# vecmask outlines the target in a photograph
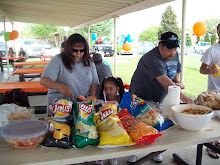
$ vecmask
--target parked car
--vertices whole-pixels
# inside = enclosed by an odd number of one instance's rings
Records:
[[[113,45],[112,44],[108,44],[105,43],[101,44],[96,44],[94,45],[96,53],[97,52],[101,51],[104,52],[104,57],[108,57],[113,56],[114,52]]]
[[[6,54],[6,47],[5,42],[0,42],[0,50],[2,53],[4,57]]]
[[[45,42],[40,44],[44,49],[51,49],[52,46],[51,45],[49,42]]]
[[[41,45],[40,44],[36,39],[19,39],[18,42],[18,50],[20,50],[21,46],[26,53],[26,57],[41,57],[44,53],[44,47]]]
[[[210,49],[210,45],[211,46],[209,42],[197,42],[199,43],[195,45],[194,48],[194,52],[198,52],[199,54],[203,54],[209,47]]]
[[[156,46],[151,42],[143,42],[142,44],[138,49],[139,54],[142,55],[143,55],[154,48]]]
[[[124,51],[122,48],[120,52],[119,51],[120,55],[133,55],[134,51],[133,53],[133,49],[132,49],[129,51]]]

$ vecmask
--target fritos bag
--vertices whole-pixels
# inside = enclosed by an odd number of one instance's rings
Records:
[[[121,102],[120,105],[119,105],[121,109],[126,108],[130,114],[136,117],[141,121],[146,124],[152,126],[158,130],[159,131],[163,131],[174,125],[174,123],[170,120],[166,118],[161,114],[160,113],[153,110],[145,101],[134,94],[127,92],[123,95]]]
[[[156,139],[157,138],[163,134],[156,129],[151,126],[147,125],[140,121],[136,118],[134,116],[130,115],[127,109],[125,108],[121,110],[118,115],[124,127],[127,131],[130,136],[131,136],[132,140],[136,142],[137,146],[138,145],[150,144],[153,143]]]
[[[98,134],[96,126],[94,120],[94,106],[91,100],[89,103],[78,103],[74,102],[74,110],[76,119],[73,133],[74,135],[74,143],[77,148],[81,148],[86,146],[87,145],[98,145],[99,143]]]
[[[49,131],[46,136],[45,145],[51,147],[70,148],[74,148],[72,134],[71,136],[73,121],[72,117],[70,114],[72,110],[72,102],[69,98],[65,97],[61,97],[56,99],[55,99],[51,105],[49,107],[53,115],[52,120],[49,121],[50,125]]]
[[[113,104],[109,104],[105,106],[98,109],[100,110],[95,114],[95,120],[97,124],[98,130],[99,128],[100,138],[100,142],[98,146],[100,148],[114,148],[124,146],[128,146],[133,145],[135,144],[124,128],[118,116],[117,115],[117,106]]]

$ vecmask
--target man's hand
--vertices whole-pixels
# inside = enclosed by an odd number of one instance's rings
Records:
[[[192,100],[190,97],[189,97],[185,95],[181,92],[180,97],[181,100],[187,104],[194,104],[193,98]]]
[[[209,74],[213,74],[218,72],[218,67],[217,67],[214,65],[210,67],[209,70]]]

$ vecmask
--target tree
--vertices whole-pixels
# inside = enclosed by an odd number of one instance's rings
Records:
[[[91,25],[90,28],[90,34],[95,33],[96,33],[98,37],[107,36],[109,36],[111,34],[113,27],[113,19],[108,19],[110,20],[103,21],[96,24]],[[78,29],[78,33],[79,33],[86,38],[88,38],[88,26]]]
[[[206,32],[204,40],[206,42],[210,42],[210,39],[209,34],[210,33]]]
[[[192,41],[190,36],[188,35],[186,35],[186,46],[192,46]]]
[[[207,31],[213,33],[213,34],[216,33],[217,29],[218,28],[216,28],[220,21],[220,18],[218,17],[214,18],[206,19],[203,21],[206,23],[207,27]]]
[[[4,30],[0,31],[0,36],[3,35],[4,35]]]
[[[153,26],[148,29],[141,32],[139,36],[139,40],[142,41],[146,41],[153,42],[158,40],[157,36],[158,30],[159,32],[159,27]]]
[[[200,37],[201,36],[197,37],[197,42],[195,43],[197,43],[201,40]]]
[[[158,33],[158,38],[160,38],[161,34],[162,34],[169,31],[176,33],[178,36],[179,34],[179,32],[178,23],[176,19],[177,19],[177,17],[171,6],[169,5],[166,9],[166,10],[162,15],[162,20],[160,24],[160,27]]]
[[[217,38],[216,34],[213,34],[211,37],[211,45],[214,45],[216,42]]]

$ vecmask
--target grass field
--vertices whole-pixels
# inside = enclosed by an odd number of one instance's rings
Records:
[[[185,56],[185,64],[184,79],[184,83],[186,87],[186,88],[183,93],[192,98],[194,98],[200,93],[203,91],[207,90],[207,81],[208,77],[209,76],[200,74],[199,69],[201,64],[200,60],[202,56]],[[126,56],[122,56],[117,58],[117,76],[122,78],[123,81],[130,84],[131,78],[137,66],[138,62],[141,57],[142,56],[132,56],[134,57]],[[113,58],[109,57],[104,59],[108,62],[108,63],[112,65],[112,71],[114,75],[114,65]]]

